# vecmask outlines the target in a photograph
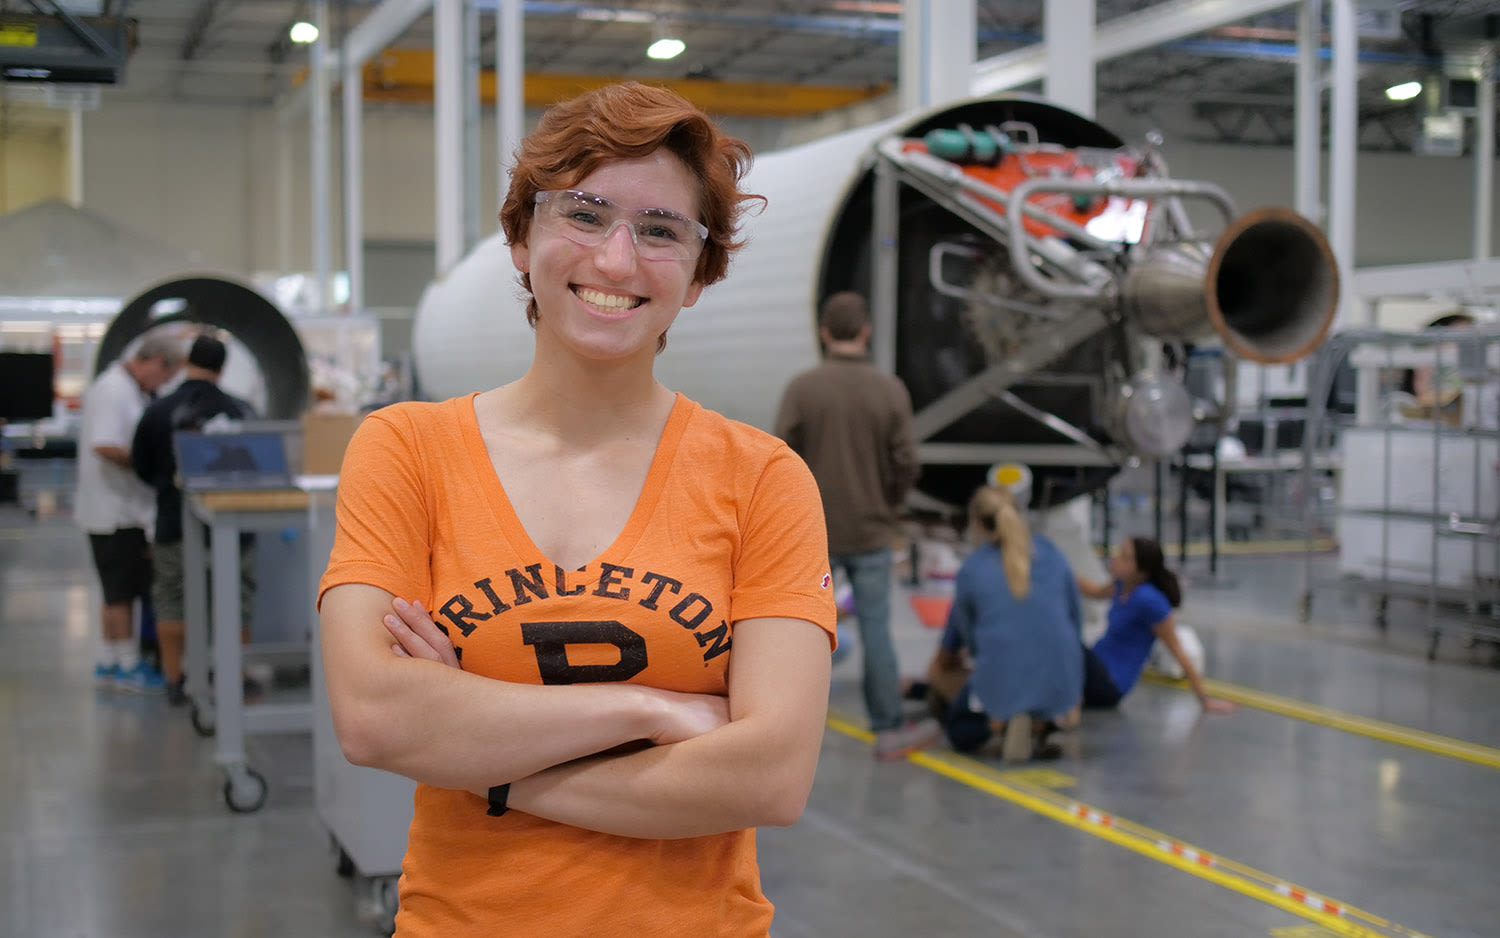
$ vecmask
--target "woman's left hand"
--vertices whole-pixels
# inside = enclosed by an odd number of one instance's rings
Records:
[[[1211,697],[1206,697],[1201,700],[1201,704],[1205,712],[1212,713],[1232,713],[1238,709],[1238,705],[1232,701]]]
[[[436,624],[420,602],[411,603],[399,597],[392,602],[393,612],[384,616],[382,621],[386,629],[396,641],[391,650],[399,656],[428,659],[451,667],[462,669],[451,640]]]

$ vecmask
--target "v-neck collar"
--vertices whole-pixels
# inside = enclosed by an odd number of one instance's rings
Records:
[[[609,546],[574,572],[585,572],[590,583],[600,575],[602,561],[619,562],[629,554],[641,537],[665,488],[682,436],[697,405],[679,392],[658,441],[643,485],[624,527]],[[477,392],[456,400],[459,421],[470,464],[474,469],[476,488],[484,493],[499,528],[514,550],[528,561],[539,561],[560,569],[564,569],[536,546],[522,524],[491,460],[480,430],[475,407]]]

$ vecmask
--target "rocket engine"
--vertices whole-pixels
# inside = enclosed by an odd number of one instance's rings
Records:
[[[822,297],[855,289],[872,300],[875,361],[901,377],[911,393],[923,462],[919,491],[932,508],[959,506],[997,463],[1021,463],[1031,469],[1033,504],[1055,504],[1098,487],[1131,459],[1173,455],[1185,444],[1199,416],[1182,380],[1186,351],[1193,343],[1221,342],[1227,359],[1289,363],[1313,351],[1330,327],[1337,307],[1337,267],[1318,228],[1289,210],[1270,208],[1239,216],[1227,192],[1211,183],[1170,179],[1153,142],[1135,150],[1093,121],[1033,98],[1003,97],[965,101],[758,157],[745,187],[768,198],[767,208],[745,225],[750,244],[734,259],[729,276],[677,319],[657,366],[662,382],[733,418],[769,429],[785,382],[819,358],[815,311]],[[415,323],[414,350],[419,382],[428,397],[450,396],[512,380],[531,358],[522,298],[503,238],[495,234],[424,294]],[[1201,233],[1187,207],[1198,202],[1223,220],[1218,233]]]

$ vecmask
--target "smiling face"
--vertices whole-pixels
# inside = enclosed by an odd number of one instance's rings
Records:
[[[628,225],[616,226],[599,246],[585,246],[533,220],[526,239],[511,246],[512,259],[518,270],[529,275],[538,310],[538,343],[557,341],[584,358],[608,360],[655,354],[660,336],[668,329],[682,308],[695,305],[703,287],[694,281],[695,260],[645,260],[639,256]],[[682,161],[664,148],[643,157],[609,161],[568,187],[601,196],[623,207],[665,209],[695,219],[699,216],[699,184]]]

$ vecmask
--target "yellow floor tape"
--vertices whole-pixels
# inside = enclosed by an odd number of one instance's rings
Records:
[[[1014,773],[1000,772],[982,762],[949,752],[920,750],[905,757],[913,764],[1195,876],[1307,919],[1345,938],[1424,938],[1428,936],[1331,898],[1075,800],[1062,793],[1026,783]],[[840,716],[831,713],[826,724],[836,732],[872,744],[874,736]]]
[[[1247,706],[1439,755],[1465,760],[1491,768],[1500,769],[1500,750],[1485,746],[1348,713],[1213,679],[1204,679],[1204,687],[1209,694]],[[1146,674],[1142,678],[1150,683],[1187,690],[1186,681],[1168,679],[1158,675]]]

